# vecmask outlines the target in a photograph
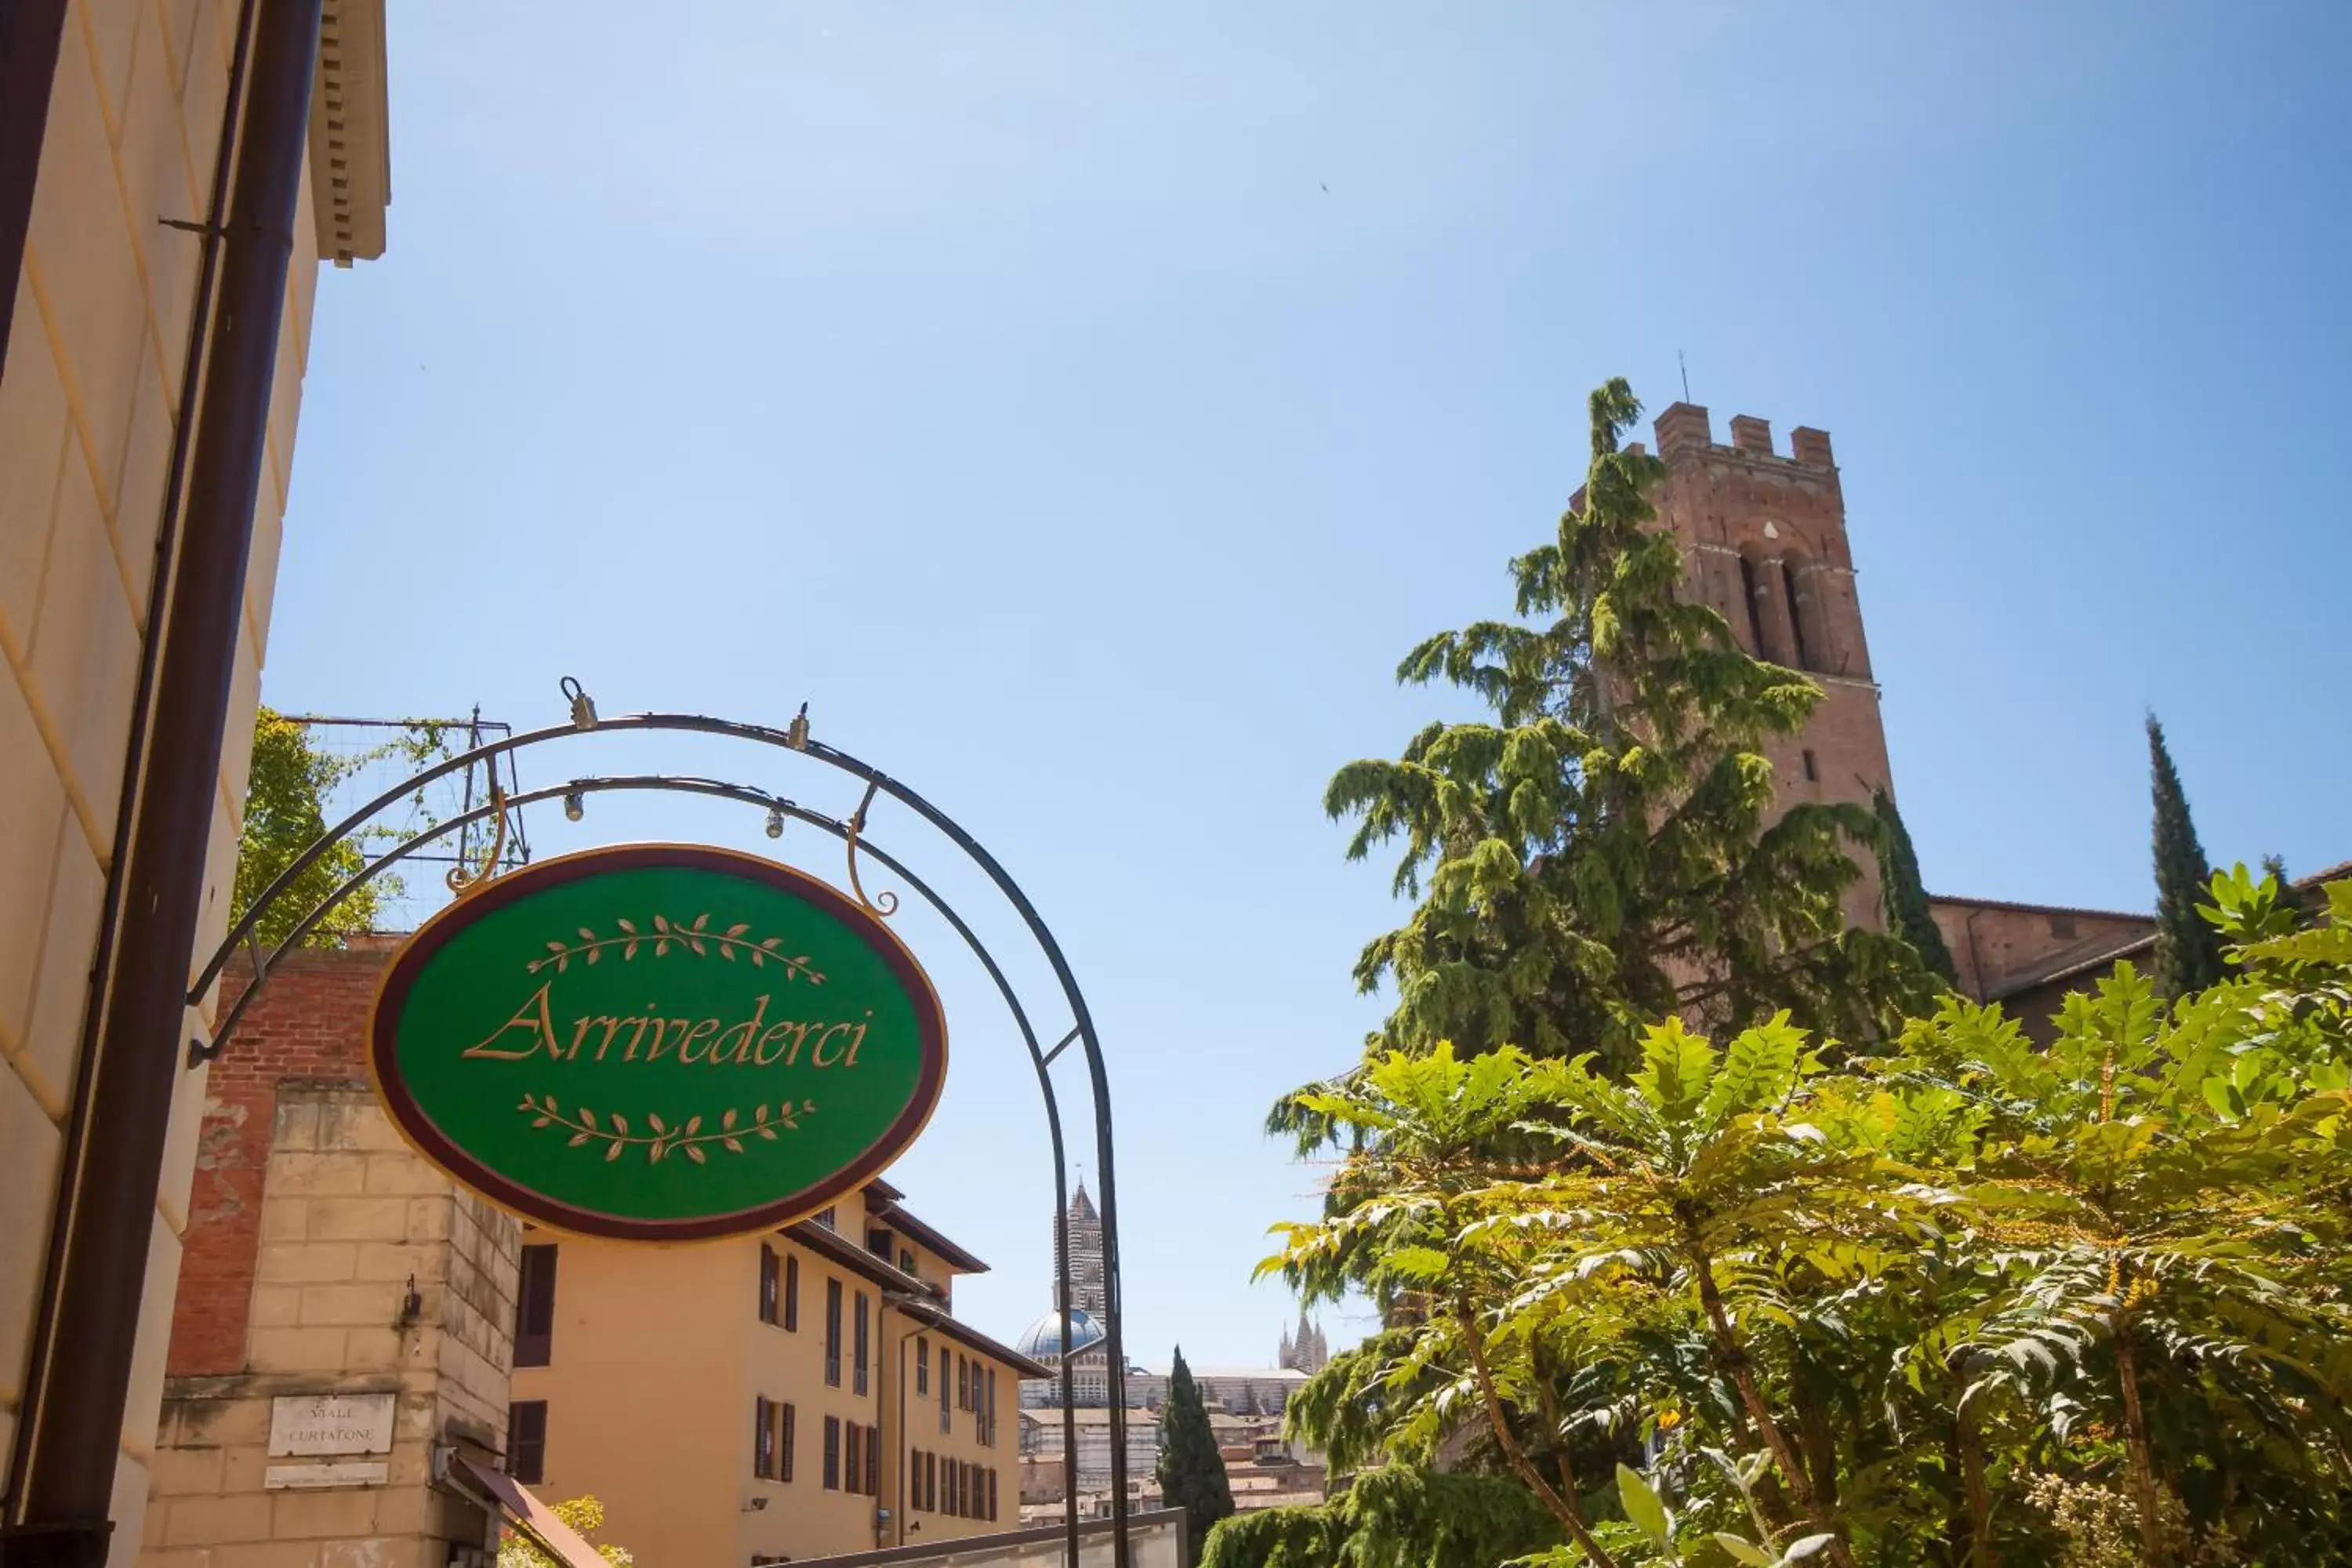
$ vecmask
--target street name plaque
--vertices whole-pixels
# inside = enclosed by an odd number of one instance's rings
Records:
[[[560,1231],[617,1239],[678,1242],[760,1231],[816,1211],[884,1169],[919,1134],[940,1094],[946,1065],[945,1019],[927,976],[895,934],[861,903],[793,868],[709,847],[641,845],[585,852],[520,867],[466,894],[412,936],[387,969],[370,1024],[370,1067],[379,1095],[396,1126],[425,1158],[499,1206]]]
[[[268,1452],[272,1456],[309,1457],[387,1453],[392,1449],[396,1394],[386,1393],[333,1393],[277,1396],[272,1402]]]

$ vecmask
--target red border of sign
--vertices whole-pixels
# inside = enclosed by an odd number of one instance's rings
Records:
[[[372,1085],[392,1122],[415,1152],[462,1185],[500,1207],[551,1229],[597,1238],[646,1242],[713,1240],[777,1228],[821,1209],[885,1170],[918,1137],[935,1109],[944,1085],[948,1052],[944,1014],[930,980],[896,934],[864,908],[827,884],[790,867],[736,851],[707,846],[642,844],[582,851],[509,870],[427,921],[398,952],[380,983],[370,1017],[368,1058]],[[629,1219],[576,1207],[525,1187],[490,1170],[443,1135],[401,1081],[394,1047],[401,1006],[425,963],[482,915],[532,893],[598,874],[646,866],[681,866],[730,875],[781,889],[831,916],[885,961],[916,1007],[920,1063],[915,1089],[906,1108],[866,1150],[820,1183],[755,1208],[683,1220]]]

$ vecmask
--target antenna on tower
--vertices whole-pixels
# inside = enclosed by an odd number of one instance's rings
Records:
[[[1680,369],[1684,402],[1687,404],[1690,400],[1690,391],[1688,380],[1686,362],[1683,351],[1678,349],[1677,353],[1678,365]]]

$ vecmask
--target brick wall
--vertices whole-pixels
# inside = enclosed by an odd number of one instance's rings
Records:
[[[1801,734],[1764,747],[1774,769],[1776,797],[1783,807],[1799,802],[1869,804],[1874,788],[1892,790],[1891,770],[1858,599],[1842,488],[1826,432],[1802,426],[1791,433],[1791,456],[1775,454],[1769,421],[1743,415],[1732,419],[1733,445],[1713,443],[1707,409],[1678,403],[1659,413],[1653,433],[1668,474],[1654,499],[1660,519],[1684,548],[1684,598],[1710,605],[1725,616],[1741,647],[1761,658],[1801,669],[1822,689],[1823,697]],[[1877,930],[1884,921],[1874,856],[1857,850],[1852,856],[1863,875],[1845,900],[1852,924]]]
[[[365,1084],[364,1030],[374,990],[389,955],[386,952],[317,950],[295,952],[283,959],[210,1072],[201,1124],[167,1363],[169,1376],[232,1373],[245,1369],[268,1170],[280,1085],[292,1079],[316,1084]],[[221,981],[224,1010],[250,984],[251,963],[240,956]],[[299,1183],[317,1179],[289,1168],[287,1179]]]
[[[1954,957],[1963,992],[1979,1001],[2009,998],[2042,979],[2150,936],[2154,930],[2154,918],[2142,914],[2030,905],[1937,896],[1930,900],[1932,913]]]

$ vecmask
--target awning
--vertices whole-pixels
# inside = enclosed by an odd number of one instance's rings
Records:
[[[449,1459],[450,1477],[466,1489],[476,1489],[496,1501],[499,1509],[517,1529],[568,1568],[608,1568],[596,1550],[527,1489],[494,1468],[470,1460],[461,1453],[451,1453]]]

